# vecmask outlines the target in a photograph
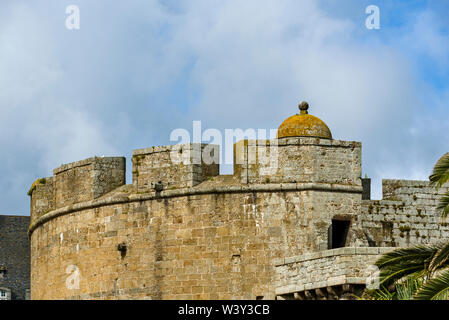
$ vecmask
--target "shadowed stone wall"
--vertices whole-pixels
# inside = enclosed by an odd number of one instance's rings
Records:
[[[30,216],[14,216],[0,215],[0,288],[7,288],[11,290],[11,299],[16,300],[24,300],[26,297],[26,290],[30,289],[30,245],[27,232],[30,221]]]

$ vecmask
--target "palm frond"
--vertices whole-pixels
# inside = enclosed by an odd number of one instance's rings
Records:
[[[435,186],[440,187],[445,183],[449,181],[449,153],[447,153],[441,157],[437,162],[434,167],[433,172],[430,176],[429,179],[430,180],[432,185],[437,185]]]
[[[382,285],[379,289],[367,290],[366,289],[361,299],[364,300],[411,300],[422,285],[424,281],[422,277],[418,277],[410,276],[400,282],[399,281],[394,283],[394,289],[388,290],[386,286]]]
[[[391,292],[384,286],[382,286],[378,289],[366,290],[364,296],[365,299],[374,300],[396,300],[396,296],[397,294],[395,291]]]
[[[449,215],[449,193],[447,193],[441,197],[438,204],[437,208],[437,212],[439,212],[442,217],[445,218]]]
[[[448,299],[449,295],[449,270],[446,270],[436,277],[426,282],[417,293],[414,297],[415,300],[444,300]]]
[[[398,265],[386,268],[381,271],[379,276],[379,280],[380,284],[387,285],[387,286],[407,277],[411,277],[416,278],[425,276],[427,272],[421,264],[413,265],[407,265]]]
[[[439,247],[437,246],[428,246],[421,245],[413,247],[397,249],[393,251],[383,254],[374,264],[381,269],[386,268],[390,266],[396,266],[401,264],[422,265],[429,263],[434,254],[438,251]]]
[[[433,272],[442,267],[447,267],[449,264],[449,242],[447,242],[439,245],[439,249],[438,250],[433,257],[429,265],[429,269]]]
[[[397,294],[397,299],[400,300],[411,300],[416,293],[422,286],[425,280],[421,277],[407,277],[404,281],[400,283],[396,283],[395,286]]]

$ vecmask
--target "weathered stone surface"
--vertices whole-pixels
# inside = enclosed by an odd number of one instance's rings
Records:
[[[31,197],[32,209],[32,214],[40,215],[44,212],[59,208],[76,203],[95,199],[120,186],[125,184],[125,158],[121,157],[96,157],[64,165],[54,170],[54,176],[50,178],[39,179],[32,187],[29,193]]]
[[[30,288],[30,242],[27,235],[27,231],[30,220],[30,216],[16,216],[0,215],[0,290],[9,291],[11,300],[22,300],[27,299],[27,292]]]
[[[155,189],[157,184],[160,184],[160,190],[192,187],[219,174],[219,150],[218,145],[196,144],[190,144],[156,147],[134,150],[132,159],[133,165],[133,182],[138,192],[142,193],[151,191]]]
[[[383,200],[367,200],[362,202],[362,211],[358,220],[366,234],[374,241],[376,246],[406,247],[418,244],[423,244],[436,243],[449,238],[449,224],[436,213],[436,208],[438,201],[443,194],[449,191],[449,186],[444,186],[438,189],[430,186],[428,181],[392,180],[383,180]]]
[[[313,254],[306,254],[297,256],[292,259],[286,259],[282,263],[275,265],[276,273],[275,279],[276,283],[276,294],[281,295],[308,290],[348,284],[360,284],[365,285],[367,278],[373,275],[373,265],[380,255],[378,248],[359,248],[341,248],[324,251],[320,257]],[[388,247],[383,252],[391,251],[394,248]]]
[[[286,183],[311,182],[332,183],[361,186],[361,143],[353,142],[304,137],[299,138],[285,138],[273,140],[243,140],[235,144],[234,151],[235,174],[240,177],[242,183]]]

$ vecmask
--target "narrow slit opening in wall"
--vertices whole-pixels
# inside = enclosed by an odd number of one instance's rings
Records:
[[[337,220],[333,219],[332,222],[331,226],[329,228],[329,243],[328,245],[329,249],[333,249],[338,248],[345,247],[346,243],[346,240],[350,225],[350,221],[346,220]]]

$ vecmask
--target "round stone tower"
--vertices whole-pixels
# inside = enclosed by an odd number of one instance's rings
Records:
[[[202,161],[203,152],[212,148],[218,160],[218,147],[199,144],[155,147],[133,151],[133,184],[125,185],[125,162],[123,158],[93,158],[65,165],[55,170],[52,177],[37,180],[30,189],[31,203],[31,299],[271,299],[275,297],[275,273],[273,261],[301,254],[350,245],[362,240],[355,218],[360,211],[361,197],[361,143],[334,140],[329,129],[322,121],[308,113],[308,103],[300,103],[300,113],[285,120],[279,128],[277,140],[243,140],[235,144],[234,175],[219,175],[219,164]],[[174,162],[174,155],[183,160]]]

